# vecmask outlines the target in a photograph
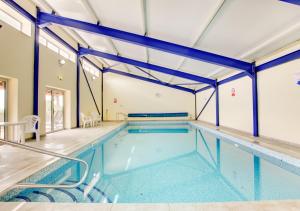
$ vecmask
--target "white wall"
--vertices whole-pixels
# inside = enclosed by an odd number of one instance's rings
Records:
[[[207,122],[214,124],[216,123],[216,100],[215,93],[203,111],[198,120],[204,121]],[[215,90],[211,88],[202,92],[197,93],[197,116],[209,98],[214,91]]]
[[[250,133],[252,133],[253,124],[252,117],[252,80],[248,77],[244,77],[242,78],[219,86],[219,111],[220,125]],[[235,90],[235,96],[232,96],[231,93],[232,88],[236,89]]]
[[[111,73],[104,73],[104,118],[107,120],[116,120],[116,112],[131,113],[140,113],[163,112],[188,112],[194,119],[194,94],[186,92],[143,81],[118,75]],[[115,97],[117,99],[117,103],[113,103]],[[174,119],[179,119],[177,118],[171,118]]]
[[[263,71],[259,73],[258,81],[259,111],[259,125],[260,135],[289,142],[300,145],[300,124],[299,120],[300,114],[300,86],[296,85],[295,74],[300,72],[300,59]]]
[[[259,122],[259,132],[260,136],[266,137],[294,144],[300,145],[300,125],[299,121],[300,113],[300,86],[296,84],[295,75],[300,72],[300,58],[293,61],[271,68],[258,72],[258,100]],[[253,119],[252,114],[253,110],[252,97],[252,86],[250,77],[245,77],[219,86],[220,125],[253,134]],[[300,49],[300,42],[297,42],[257,61],[258,65]],[[207,107],[200,120],[215,123],[214,117],[215,105],[213,101]],[[197,94],[198,110],[200,106],[212,91],[212,89]],[[236,91],[236,96],[231,96],[231,90],[233,87]]]

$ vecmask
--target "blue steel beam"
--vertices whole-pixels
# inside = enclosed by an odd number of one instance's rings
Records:
[[[33,77],[33,115],[39,115],[39,75],[39,44],[40,30],[36,23],[35,25],[34,38],[34,58]],[[39,11],[38,7],[37,10],[38,11]]]
[[[92,55],[103,58],[119,62],[148,69],[162,73],[171,75],[191,80],[207,84],[214,86],[215,85],[215,81],[214,80],[195,75],[164,67],[143,62],[115,55],[98,51],[92,49],[79,47],[79,55],[81,56],[88,55]]]
[[[105,73],[109,72],[125,76],[148,82],[157,84],[172,88],[177,89],[183,91],[189,92],[193,94],[194,94],[194,90],[183,87],[178,86],[169,84],[168,83],[164,83],[159,81],[144,77],[128,73],[112,69],[108,68],[106,68],[101,72]]]
[[[300,0],[278,0],[280,1],[292,4],[299,5],[300,7]]]
[[[165,41],[144,36],[132,33],[111,28],[99,25],[72,19],[51,14],[40,12],[38,15],[38,22],[41,27],[46,26],[51,23],[74,28],[93,33],[110,37],[115,39],[134,44],[158,50],[165,52],[170,53],[189,58],[225,67],[236,69],[244,72],[251,73],[251,63],[246,62],[235,59],[212,53],[188,47]]]

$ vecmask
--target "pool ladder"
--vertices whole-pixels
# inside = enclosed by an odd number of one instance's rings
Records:
[[[62,158],[68,160],[75,161],[81,163],[84,167],[85,170],[83,175],[80,180],[76,183],[70,184],[71,185],[59,184],[44,184],[24,183],[19,183],[15,184],[12,188],[50,188],[52,189],[57,188],[68,189],[75,188],[81,185],[85,180],[88,174],[89,168],[89,166],[87,162],[83,160],[72,157],[66,156],[65,155],[37,148],[22,144],[4,140],[0,138],[0,143],[9,145],[15,147],[31,151],[46,155],[50,155],[50,156]]]

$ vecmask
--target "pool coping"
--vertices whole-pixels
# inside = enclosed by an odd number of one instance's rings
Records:
[[[268,147],[258,145],[258,144],[247,141],[246,142],[246,138],[240,138],[236,137],[233,135],[228,134],[224,131],[219,131],[215,129],[210,128],[201,124],[201,125],[198,124],[194,122],[189,122],[189,124],[197,128],[206,130],[207,131],[221,137],[225,138],[227,142],[230,142],[234,144],[238,144],[240,145],[235,147],[241,147],[246,151],[254,153],[254,154],[263,158],[275,164],[280,167],[288,170],[300,176],[300,159],[284,153],[275,151],[275,150],[267,148]],[[248,150],[250,149],[251,151]]]

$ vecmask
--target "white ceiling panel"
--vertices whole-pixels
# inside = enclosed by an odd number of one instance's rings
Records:
[[[182,66],[181,66],[180,70],[186,72],[187,72],[204,77],[206,77],[208,76],[218,68],[220,67],[215,65],[214,65],[207,63],[206,63],[191,59],[186,59]]]
[[[168,53],[167,53],[160,51],[149,49],[149,61],[150,63],[166,67],[173,69],[177,69],[179,66],[183,57],[176,55]]]
[[[294,23],[299,22],[300,18],[300,11],[298,7],[275,0],[229,0],[231,1],[226,1],[221,10],[198,43],[196,47],[200,49],[209,51],[232,57],[236,57],[243,54],[265,40],[266,40],[275,35],[278,31],[282,31]]]
[[[146,72],[143,72],[144,71],[142,71],[135,67],[130,65],[127,65],[128,68],[131,74],[133,74],[141,76],[147,78],[152,78],[146,73],[145,73],[148,72],[141,68],[143,70]]]
[[[98,50],[104,52],[110,53],[114,53],[114,51],[111,45],[110,45],[108,41],[105,37],[99,36],[78,30],[76,30],[76,31],[93,49]]]
[[[46,1],[51,7],[55,9],[56,12],[63,16],[75,19],[90,22],[94,22],[96,21],[93,17],[89,12],[85,6],[82,0],[74,0],[70,1],[62,0],[46,0]]]
[[[206,26],[211,11],[215,10],[215,9],[221,1],[219,0],[184,0],[186,1],[178,0],[165,0],[161,1],[153,0],[148,0],[146,6],[148,17],[147,16],[148,30],[148,35],[152,37],[188,46],[192,46],[197,39],[199,35]]]
[[[135,33],[143,35],[144,34],[143,21],[143,12],[142,7],[141,0],[88,0],[90,4],[100,20],[102,25]]]
[[[114,40],[113,41],[113,42],[118,50],[121,56],[126,57],[133,59],[138,60],[145,62],[147,61],[147,59],[146,48],[141,46],[135,45],[130,44],[125,42]]]

